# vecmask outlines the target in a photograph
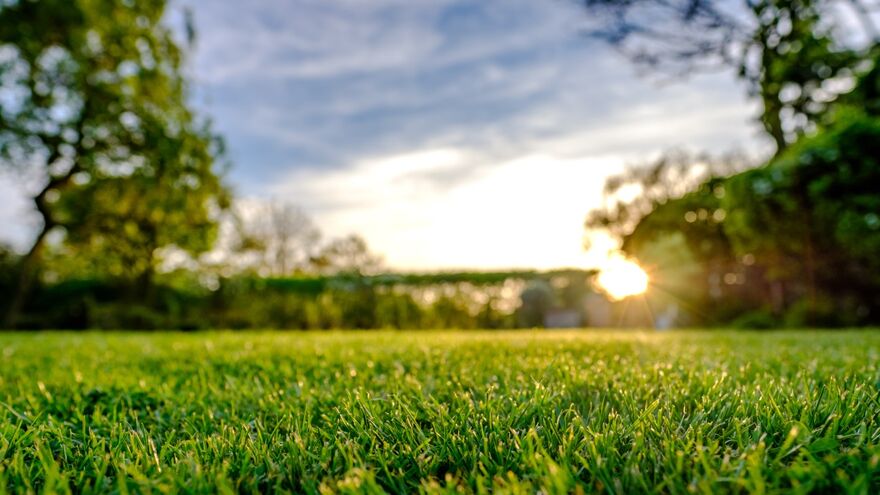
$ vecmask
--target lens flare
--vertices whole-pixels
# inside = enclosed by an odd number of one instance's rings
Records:
[[[601,289],[605,291],[612,299],[619,300],[631,296],[641,294],[647,290],[649,278],[646,272],[636,263],[624,258],[619,257],[610,259],[601,269],[597,278],[597,282]]]

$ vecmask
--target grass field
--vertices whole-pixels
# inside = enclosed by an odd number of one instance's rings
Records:
[[[880,493],[880,332],[741,333],[523,332],[489,333],[376,333],[0,334],[0,492],[339,492],[607,492],[612,493],[827,492]]]

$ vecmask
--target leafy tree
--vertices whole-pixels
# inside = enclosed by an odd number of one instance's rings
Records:
[[[851,322],[877,321],[880,316],[880,263],[876,255],[880,247],[880,149],[880,119],[855,112],[841,114],[837,123],[825,132],[799,143],[767,166],[733,177],[728,181],[732,195],[726,201],[730,214],[726,229],[738,254],[753,256],[759,264],[768,266],[768,277],[785,282],[794,298],[805,297],[807,313],[814,313],[823,306],[836,313],[852,316]],[[829,299],[837,302],[830,307],[825,303]]]
[[[148,282],[161,247],[172,246],[191,252],[206,249],[212,238],[213,212],[227,201],[214,164],[223,149],[207,127],[200,124],[186,103],[186,85],[181,69],[183,55],[170,29],[163,23],[166,4],[164,0],[130,2],[122,0],[44,0],[13,2],[0,8],[0,79],[5,94],[0,103],[0,165],[42,176],[42,186],[32,197],[43,222],[33,244],[23,258],[17,292],[6,322],[11,324],[35,278],[35,270],[53,231],[65,239],[69,250],[111,261],[109,271]]]
[[[763,274],[756,271],[753,260],[738,257],[726,228],[729,215],[729,205],[723,201],[731,196],[726,177],[715,177],[706,181],[693,191],[681,197],[665,202],[643,217],[634,230],[623,238],[622,248],[626,253],[639,259],[641,264],[651,272],[652,299],[665,304],[674,303],[682,307],[690,320],[695,323],[709,324],[722,322],[743,311],[762,306],[769,298],[770,289],[761,282]]]
[[[714,178],[723,177],[744,169],[751,165],[751,161],[742,155],[732,154],[715,159],[707,155],[696,155],[681,151],[674,151],[665,154],[649,164],[630,167],[620,174],[610,177],[605,183],[602,205],[589,213],[585,225],[588,230],[607,232],[616,241],[622,241],[632,232],[645,216],[668,202],[688,194]]]
[[[862,0],[746,0],[742,2],[725,2],[717,0],[582,0],[594,23],[592,33],[608,42],[642,66],[669,74],[680,75],[703,69],[731,68],[747,83],[749,94],[762,102],[760,121],[780,152],[805,132],[812,132],[830,102],[851,88],[852,77],[872,58],[872,49],[878,37],[869,8]],[[848,43],[854,27],[842,13],[847,8],[861,21],[862,43]]]
[[[523,290],[520,296],[520,305],[516,312],[518,322],[521,327],[536,327],[543,326],[545,316],[553,308],[555,301],[555,294],[551,285],[547,282],[543,280],[536,280],[530,282]]]
[[[766,0],[735,3],[700,0],[647,1],[585,0],[587,7],[598,13],[599,35],[640,63],[657,70],[680,74],[706,67],[733,67],[749,85],[750,93],[764,105],[760,121],[777,146],[777,154],[768,166],[744,172],[730,168],[722,173],[689,176],[661,164],[611,179],[606,188],[607,203],[588,218],[587,228],[607,228],[629,253],[645,260],[669,258],[683,250],[702,273],[690,283],[677,284],[709,322],[729,321],[748,310],[766,320],[771,310],[778,322],[787,309],[789,323],[823,324],[866,321],[876,315],[876,263],[858,248],[874,246],[870,225],[878,212],[873,143],[873,123],[880,106],[880,80],[875,62],[877,37],[868,7],[859,0],[840,2],[829,0]],[[847,42],[855,26],[836,15],[843,8],[851,9],[861,22],[863,43]],[[854,318],[829,317],[830,313],[861,316]],[[651,278],[662,283],[663,274]],[[686,162],[681,170],[693,170]]]
[[[623,249],[652,269],[652,285],[706,314],[705,322],[728,322],[748,311],[770,311],[790,325],[827,325],[874,323],[880,315],[880,276],[880,267],[875,254],[880,247],[880,204],[877,186],[880,182],[880,148],[880,119],[869,111],[871,105],[840,106],[828,118],[831,125],[813,137],[803,139],[767,165],[725,178],[711,178],[693,192],[654,207],[632,231],[623,236]],[[685,252],[700,269],[698,278],[686,277],[680,271],[692,267],[676,255]],[[856,91],[845,99],[852,102],[865,91]],[[874,85],[873,78],[865,78],[861,84]]]

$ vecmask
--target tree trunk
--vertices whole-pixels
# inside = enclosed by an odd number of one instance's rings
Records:
[[[2,328],[11,329],[15,328],[17,321],[32,287],[35,277],[37,264],[51,226],[48,222],[44,222],[44,226],[41,230],[32,246],[19,265],[18,283],[15,288],[10,305],[7,309],[2,324]]]
[[[40,192],[33,199],[36,208],[43,220],[43,225],[32,246],[19,265],[19,272],[18,281],[10,304],[3,318],[2,327],[10,329],[14,328],[31,290],[35,278],[38,261],[44,247],[47,236],[51,229],[57,225],[52,216],[51,209],[47,196],[50,191],[60,189],[67,185],[79,170],[79,166],[75,163],[68,171],[60,176],[52,177]],[[52,164],[62,155],[56,148],[50,156],[47,163]]]
[[[763,52],[762,80],[760,83],[760,93],[762,102],[763,110],[761,117],[761,121],[766,131],[772,138],[776,146],[775,156],[779,155],[787,148],[788,144],[786,139],[781,116],[783,106],[779,97],[779,90],[768,78],[767,74],[772,63],[772,55],[766,48]]]

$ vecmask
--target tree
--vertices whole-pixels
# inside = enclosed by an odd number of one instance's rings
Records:
[[[707,180],[689,193],[661,204],[641,219],[633,230],[623,238],[622,250],[637,259],[651,273],[652,301],[666,299],[666,303],[681,304],[689,319],[696,323],[717,323],[741,312],[761,305],[761,300],[768,300],[768,289],[749,276],[749,287],[745,285],[747,275],[753,275],[753,267],[737,256],[725,227],[730,213],[723,203],[731,194],[725,177],[716,176]]]
[[[346,237],[333,240],[322,248],[311,260],[312,265],[317,271],[322,273],[368,275],[378,272],[382,266],[382,258],[370,252],[365,240],[360,236],[353,234]]]
[[[593,32],[643,65],[655,70],[678,75],[706,67],[731,67],[748,83],[750,94],[762,103],[761,121],[768,136],[776,143],[776,154],[768,166],[745,172],[732,170],[683,183],[691,192],[681,195],[680,177],[657,165],[609,181],[605,196],[614,199],[587,219],[588,228],[606,228],[621,241],[624,251],[642,257],[656,251],[664,256],[683,248],[702,270],[704,286],[694,282],[695,294],[707,294],[715,300],[701,303],[717,316],[726,311],[731,317],[770,301],[777,318],[799,306],[812,316],[822,307],[842,309],[843,313],[873,312],[876,304],[835,284],[836,266],[846,266],[862,294],[876,291],[866,274],[875,272],[871,260],[840,243],[841,231],[857,232],[862,242],[849,244],[864,246],[872,242],[864,227],[874,218],[865,208],[872,193],[871,130],[862,117],[861,134],[842,123],[854,112],[876,112],[880,105],[876,63],[878,38],[868,7],[859,0],[752,0],[740,4],[707,0],[585,0],[584,4],[595,13],[600,27]],[[827,210],[849,220],[845,229],[818,212]],[[812,149],[805,161],[822,166],[805,166],[789,150]],[[861,21],[858,27],[837,15],[846,7]],[[832,191],[856,198],[848,204],[825,197]],[[848,35],[861,28],[863,41],[853,43]],[[846,181],[854,174],[861,176],[860,183]],[[628,187],[638,194],[621,195]],[[823,304],[824,294],[835,303]],[[839,144],[847,141],[846,152]],[[821,322],[809,317],[807,323]]]
[[[681,305],[687,314],[683,316],[693,323],[708,322],[714,318],[701,313],[698,308],[710,305],[719,309],[719,302],[728,298],[736,287],[723,283],[724,277],[734,272],[738,262],[733,258],[731,245],[720,227],[726,213],[720,207],[720,198],[725,195],[724,178],[752,166],[753,161],[744,155],[730,154],[719,158],[682,152],[671,152],[646,165],[634,166],[606,181],[603,205],[588,214],[586,228],[592,232],[604,231],[630,256],[637,258],[651,274],[651,303],[657,306]]]
[[[824,118],[827,123],[815,136],[805,137],[765,165],[726,177],[713,177],[685,196],[654,205],[650,212],[640,217],[635,227],[623,235],[622,249],[647,264],[672,262],[672,270],[652,270],[652,284],[707,314],[709,322],[729,322],[748,311],[763,312],[790,325],[850,325],[876,322],[880,311],[880,276],[880,265],[875,254],[880,247],[880,164],[876,157],[880,155],[880,114],[872,96],[880,71],[874,70],[861,79],[855,91],[844,96]],[[693,263],[699,266],[700,277],[687,276],[678,281],[668,279]]]
[[[711,179],[730,175],[751,166],[751,160],[744,156],[736,154],[729,154],[717,159],[704,155],[696,155],[681,151],[671,151],[650,163],[629,167],[623,172],[607,179],[604,187],[602,205],[589,213],[584,226],[589,230],[607,232],[616,242],[622,242],[639,224],[648,215],[660,206],[694,191]]]
[[[243,201],[236,204],[230,213],[230,231],[227,236],[226,243],[222,248],[239,259],[240,268],[251,269],[264,276],[282,277],[307,269],[321,234],[312,221],[301,208],[289,203]]]
[[[199,123],[187,104],[186,84],[181,69],[183,54],[174,39],[172,30],[163,24],[165,0],[129,2],[121,0],[45,0],[16,2],[0,7],[0,80],[6,90],[0,106],[0,166],[33,172],[43,177],[42,187],[33,194],[33,203],[43,222],[30,249],[23,257],[16,292],[6,318],[8,325],[12,324],[34,279],[37,266],[53,231],[87,254],[117,257],[127,274],[148,283],[159,247],[172,245],[190,252],[205,250],[211,241],[214,212],[225,205],[226,195],[215,169],[223,148],[207,126]]]
[[[873,50],[878,38],[868,7],[860,0],[746,0],[741,3],[715,0],[583,0],[583,4],[593,15],[592,34],[608,42],[640,65],[668,74],[681,75],[697,70],[724,67],[732,68],[747,83],[749,94],[762,103],[761,123],[780,153],[801,135],[815,131],[818,121],[830,102],[849,90],[854,76],[873,58]],[[850,9],[861,22],[865,43],[849,43],[845,40],[854,28],[839,12],[843,9]]]
[[[812,318],[827,318],[828,315],[811,314],[824,307],[838,315],[837,323],[863,323],[880,319],[880,263],[876,255],[880,246],[880,163],[880,119],[857,111],[840,113],[835,124],[819,135],[803,140],[765,167],[732,177],[727,183],[731,196],[725,199],[725,206],[731,213],[725,228],[738,255],[750,255],[759,263],[768,267],[768,277],[786,283],[792,296],[805,299],[808,320],[800,323],[817,323]]]
[[[523,327],[536,327],[543,326],[546,314],[551,310],[555,302],[556,296],[552,287],[546,280],[533,280],[525,287],[520,295],[520,306],[517,308],[516,313],[518,324]]]

